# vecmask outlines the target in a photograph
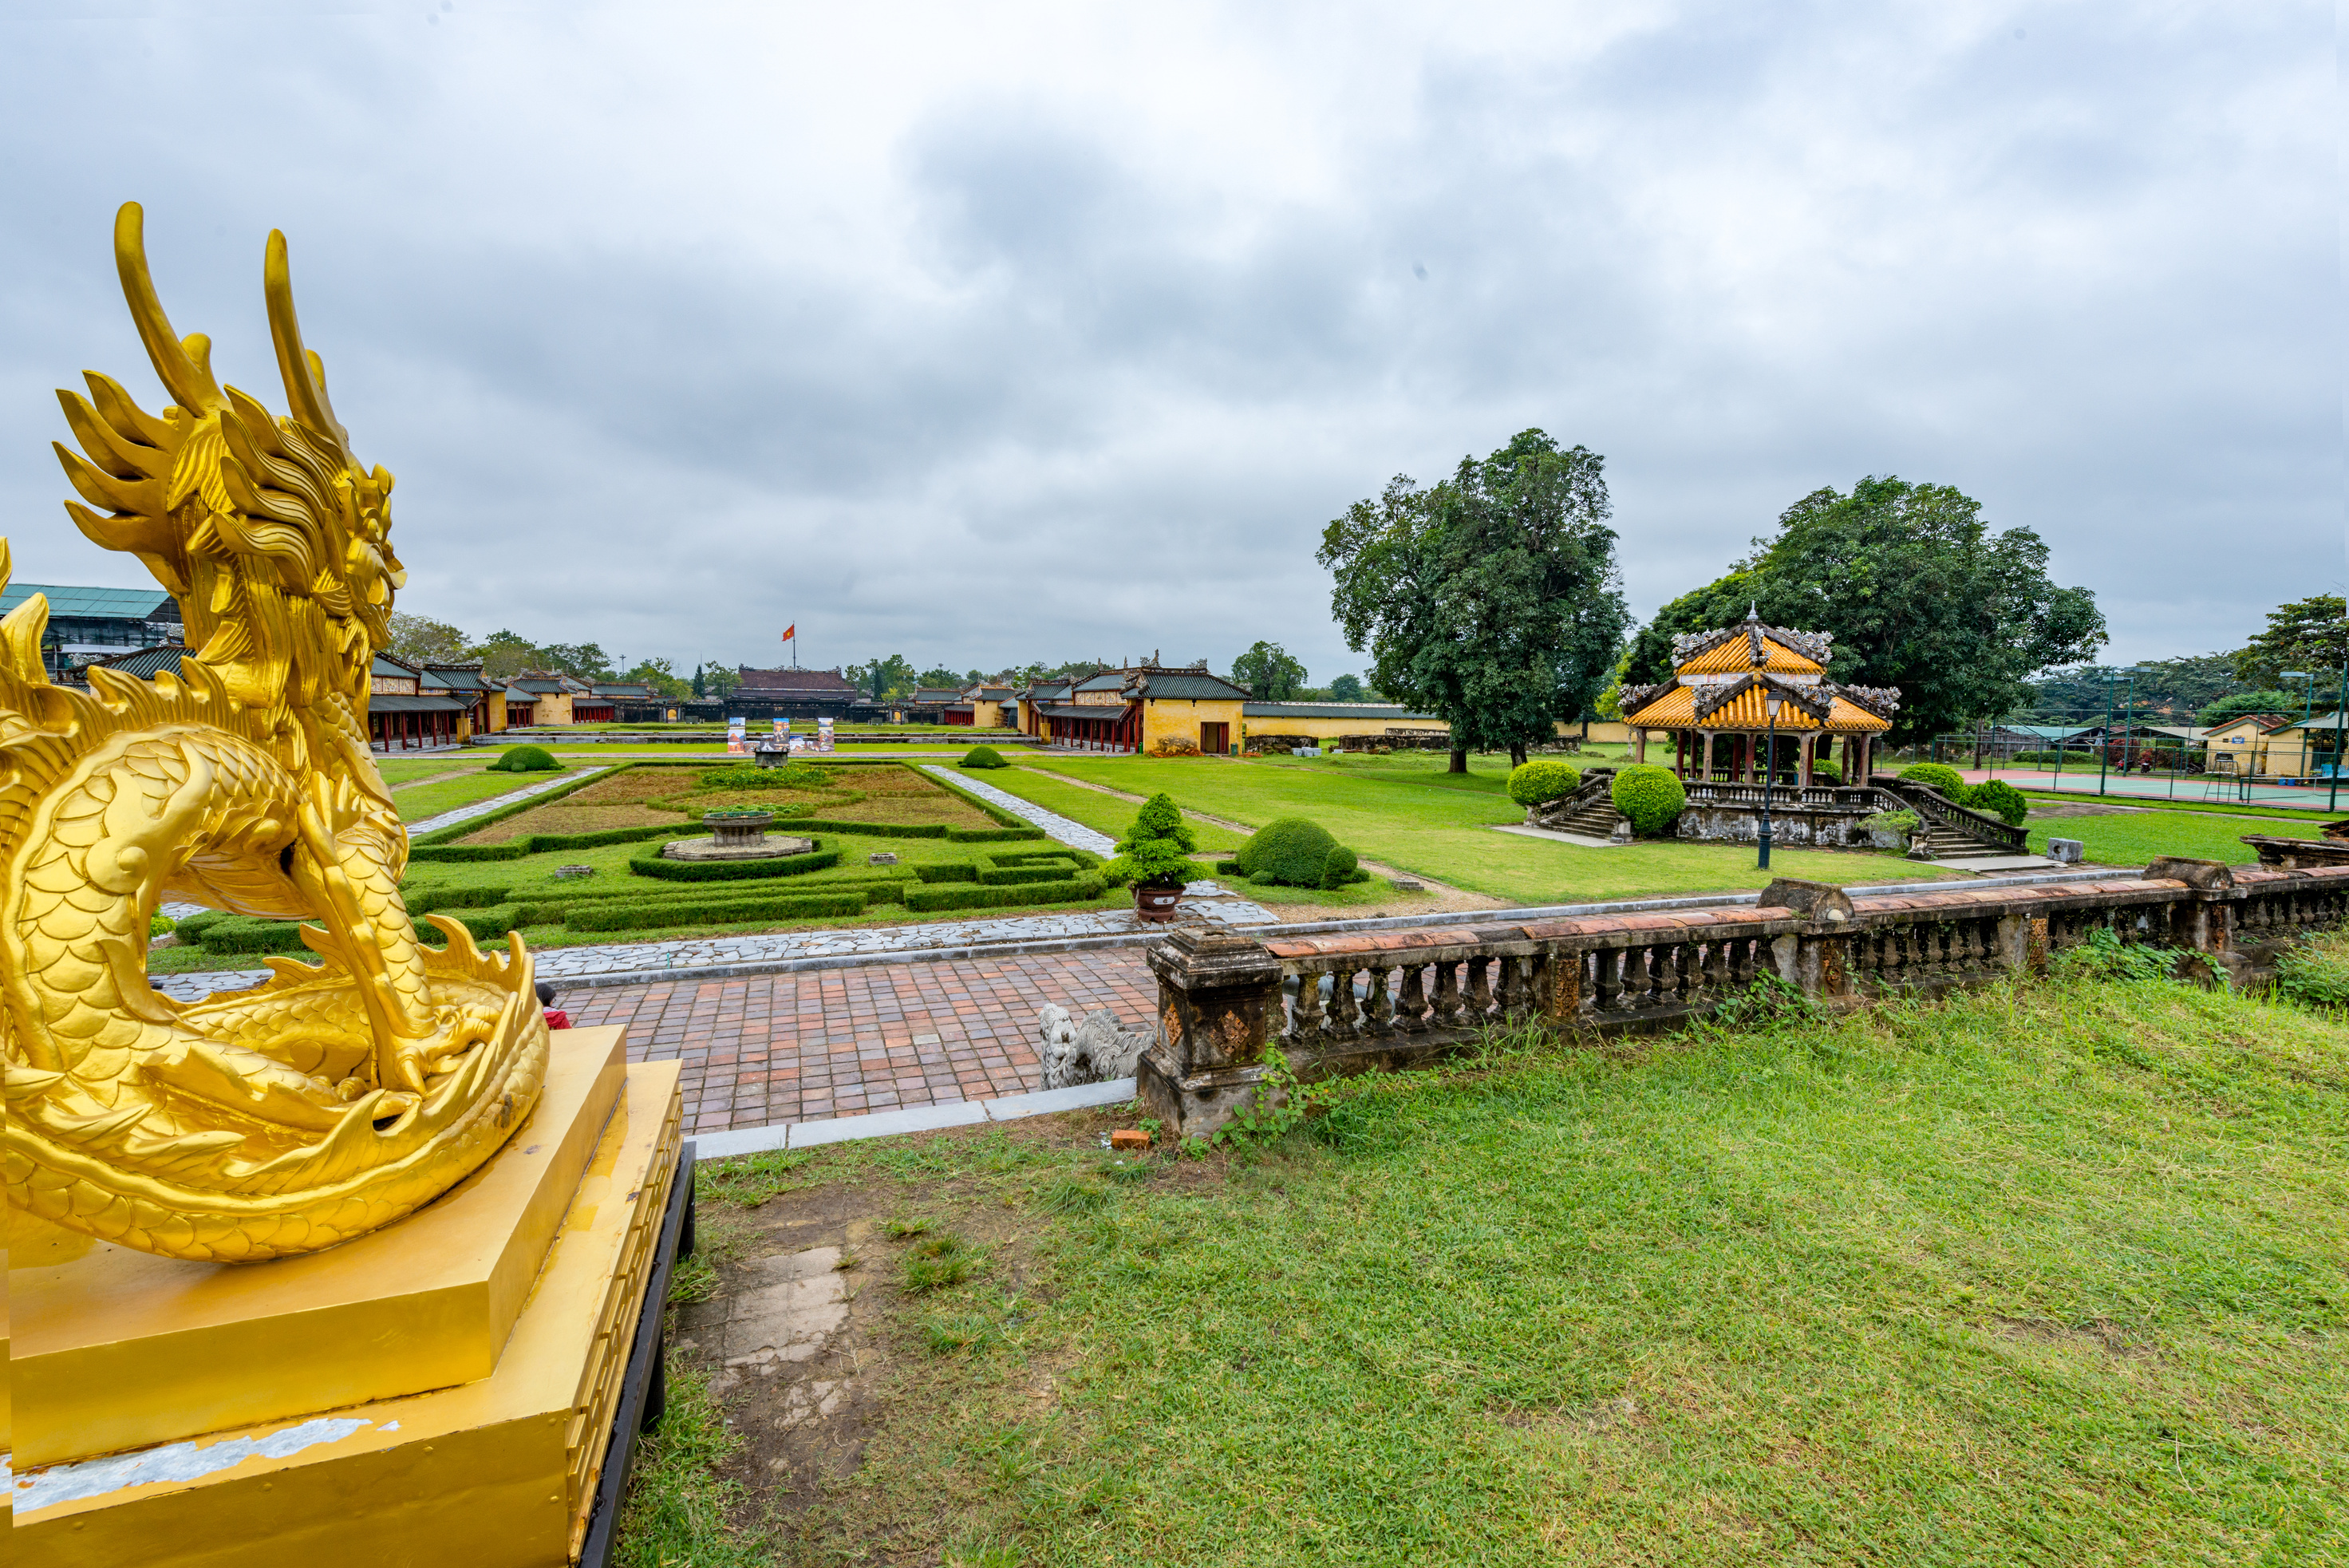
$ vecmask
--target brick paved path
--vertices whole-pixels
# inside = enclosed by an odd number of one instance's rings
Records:
[[[1034,1021],[1043,1004],[1056,1002],[1079,1018],[1094,1007],[1111,1006],[1128,1027],[1146,1028],[1156,1011],[1156,986],[1138,947],[989,960],[911,962],[719,980],[572,989],[557,994],[574,1024],[625,1023],[631,1061],[681,1059],[685,1122],[689,1134],[846,1116],[1028,1092],[1042,1086]]]

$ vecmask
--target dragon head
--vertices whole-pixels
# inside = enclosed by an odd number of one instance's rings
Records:
[[[149,414],[111,378],[86,372],[90,396],[60,389],[59,400],[83,452],[55,445],[70,482],[88,504],[66,503],[75,524],[98,545],[136,555],[180,603],[193,657],[221,677],[233,701],[290,767],[354,771],[379,794],[363,724],[373,654],[388,641],[393,593],[405,577],[389,542],[391,473],[360,464],[327,398],[322,359],[302,343],[283,233],[268,236],[264,295],[290,415],[275,418],[256,400],[213,379],[205,335],[176,336],[160,303],[144,254],[142,209],[131,202],[117,213],[115,258],[129,309],[153,368],[173,400],[160,418]]]

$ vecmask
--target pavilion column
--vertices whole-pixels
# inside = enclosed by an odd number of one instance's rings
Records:
[[[1643,726],[1640,726],[1634,732],[1635,763],[1644,763],[1647,741],[1647,729]]]
[[[1713,776],[1713,733],[1710,731],[1700,731],[1702,778],[1709,783]]]

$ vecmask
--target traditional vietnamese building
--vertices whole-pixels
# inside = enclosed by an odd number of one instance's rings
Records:
[[[1633,735],[1634,761],[1645,763],[1651,733],[1665,731],[1674,742],[1673,768],[1684,781],[1760,784],[1773,760],[1781,779],[1803,788],[1812,785],[1815,763],[1840,751],[1840,778],[1857,784],[1868,779],[1876,738],[1889,731],[1900,697],[1898,689],[1847,687],[1826,680],[1833,633],[1797,631],[1766,626],[1751,615],[1740,625],[1676,638],[1673,648],[1674,677],[1669,683],[1624,689],[1619,705]]]
[[[387,654],[377,653],[371,666],[367,713],[371,747],[379,752],[439,749],[461,743],[474,705],[470,696],[460,697],[437,677],[428,692],[423,670]]]
[[[1235,755],[1243,728],[1243,708],[1249,695],[1247,688],[1211,674],[1204,661],[1192,666],[1170,668],[1154,663],[1105,671],[1082,680],[1038,685],[1019,695],[1019,725],[1025,732],[1080,749],[1129,753],[1194,749],[1206,754]]]

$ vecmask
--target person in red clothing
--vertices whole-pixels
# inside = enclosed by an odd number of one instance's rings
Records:
[[[554,988],[548,982],[539,981],[535,988],[537,998],[543,1007],[547,1026],[552,1030],[568,1029],[572,1025],[566,1012],[553,1007],[556,993]]]

